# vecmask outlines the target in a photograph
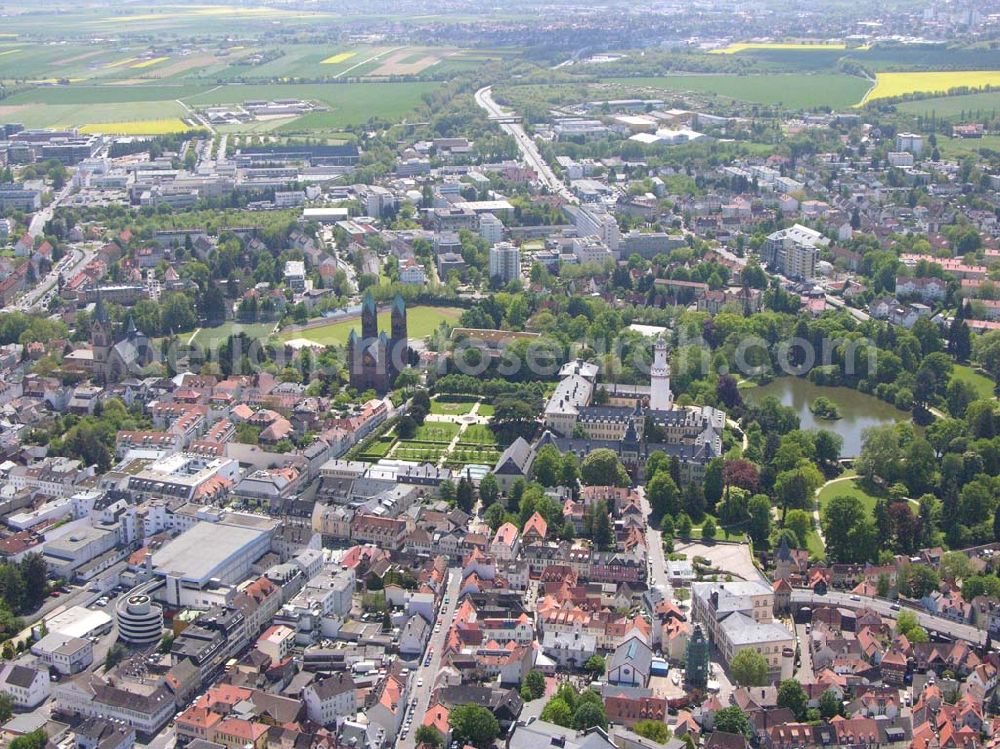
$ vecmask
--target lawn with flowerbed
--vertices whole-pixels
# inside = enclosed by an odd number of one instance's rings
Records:
[[[472,409],[477,399],[473,397],[451,396],[437,396],[431,400],[431,414],[441,415],[456,416],[468,414]]]

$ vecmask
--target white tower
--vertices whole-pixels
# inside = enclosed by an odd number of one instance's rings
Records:
[[[670,387],[670,368],[667,358],[667,345],[661,334],[657,339],[654,348],[654,359],[651,372],[650,410],[664,411],[673,410],[673,397]]]

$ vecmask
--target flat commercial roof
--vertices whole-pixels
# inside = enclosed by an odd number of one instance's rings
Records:
[[[152,562],[154,569],[161,574],[171,575],[202,584],[216,575],[216,571],[235,555],[242,553],[266,534],[266,530],[220,523],[199,522],[153,554]]]
[[[111,626],[112,621],[110,616],[103,611],[90,609],[80,606],[74,606],[44,621],[47,629],[50,633],[57,633],[71,637],[86,638],[95,632]]]

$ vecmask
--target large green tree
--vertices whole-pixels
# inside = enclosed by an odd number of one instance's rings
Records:
[[[732,705],[718,711],[715,716],[714,726],[716,730],[736,734],[740,734],[750,739],[751,734],[751,725],[747,714],[741,710],[738,706]]]
[[[612,450],[605,448],[600,448],[591,452],[584,459],[580,470],[582,483],[589,486],[628,486],[630,482],[628,474],[618,457]]]
[[[832,498],[823,510],[822,525],[827,547],[827,554],[833,560],[843,563],[857,563],[874,559],[876,547],[876,535],[873,520],[858,497],[851,495],[840,495]]]
[[[768,664],[762,655],[753,649],[744,649],[737,652],[733,657],[730,663],[730,669],[736,682],[741,686],[764,686],[768,684]]]
[[[452,728],[453,737],[460,743],[464,742],[483,749],[492,745],[500,731],[499,724],[494,714],[488,709],[475,705],[468,704],[454,707],[449,714],[449,723]]]

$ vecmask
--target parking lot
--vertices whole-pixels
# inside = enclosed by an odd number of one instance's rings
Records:
[[[695,556],[703,557],[709,560],[712,567],[739,579],[751,581],[766,581],[754,565],[750,553],[750,547],[746,544],[715,543],[708,545],[698,542],[679,542],[675,544],[675,552],[685,554],[689,560],[693,560]]]

